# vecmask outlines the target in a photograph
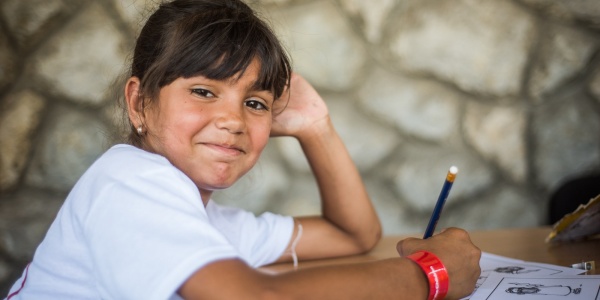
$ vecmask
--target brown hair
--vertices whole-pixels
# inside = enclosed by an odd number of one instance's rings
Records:
[[[258,59],[261,64],[256,88],[271,91],[277,100],[289,84],[291,73],[291,65],[288,57],[279,41],[268,25],[248,6],[240,0],[175,0],[162,4],[148,19],[137,39],[131,66],[131,75],[140,78],[140,97],[144,100],[155,101],[161,88],[171,83],[179,77],[187,78],[200,75],[215,80],[223,80],[244,72],[253,59]],[[143,141],[130,123],[129,142],[139,147]]]

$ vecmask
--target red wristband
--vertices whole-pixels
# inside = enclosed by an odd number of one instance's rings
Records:
[[[427,276],[429,283],[429,291],[428,300],[436,300],[443,299],[447,294],[449,286],[449,277],[446,269],[438,257],[431,253],[426,251],[418,251],[406,257],[417,263]]]

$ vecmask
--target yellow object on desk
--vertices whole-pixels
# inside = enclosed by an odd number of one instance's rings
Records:
[[[556,223],[553,225],[553,229],[546,239],[546,242],[553,243],[576,241],[593,238],[600,233],[600,195],[599,195],[592,199],[586,205],[581,205],[573,212],[566,215]]]

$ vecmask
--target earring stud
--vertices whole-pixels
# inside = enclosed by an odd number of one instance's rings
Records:
[[[142,125],[141,125],[137,127],[137,133],[140,135],[144,134],[143,133],[143,129]]]

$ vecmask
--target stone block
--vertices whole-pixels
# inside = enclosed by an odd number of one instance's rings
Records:
[[[398,19],[396,26],[391,29],[393,36],[390,42],[390,50],[397,59],[399,67],[416,72],[431,74],[457,85],[466,91],[497,96],[517,95],[521,86],[524,69],[526,65],[529,50],[535,37],[534,19],[519,7],[508,1],[480,1],[460,0],[458,1],[435,1],[408,12]]]
[[[69,23],[57,34],[52,37],[36,55],[32,60],[32,68],[35,75],[46,83],[49,87],[48,91],[59,97],[65,97],[77,103],[88,105],[102,105],[115,80],[124,70],[127,48],[126,43],[127,39],[100,5],[94,2]]]
[[[284,215],[297,216],[308,216],[321,215],[321,205],[319,191],[314,178],[308,174],[296,175],[291,181],[285,193],[280,196],[280,198],[275,200],[271,208],[273,212],[279,213]]]
[[[397,1],[391,0],[374,0],[370,1],[356,0],[343,0],[339,2],[349,15],[353,16],[356,21],[355,23],[359,25],[367,39],[369,42],[376,44],[381,40],[384,30],[384,25],[388,19],[389,21],[390,13]]]
[[[11,195],[6,195],[0,198],[0,247],[2,253],[8,254],[11,260],[30,261],[37,247],[42,240],[55,217],[67,194],[35,189],[27,189]],[[19,223],[19,227],[14,225]]]
[[[31,164],[26,175],[26,181],[30,186],[60,190],[70,190],[79,178],[87,169],[108,147],[107,136],[110,129],[97,119],[70,108],[58,107],[51,117],[53,121],[49,123],[41,140],[35,150]]]
[[[583,73],[591,58],[598,44],[590,35],[579,30],[567,27],[555,25],[545,29],[545,31],[542,35],[541,44],[535,63],[532,69],[532,74],[529,83],[529,94],[538,102],[543,101],[542,97],[555,90],[560,86],[576,76]]]
[[[591,101],[584,94],[571,94],[549,104],[538,107],[534,112],[532,123],[533,141],[533,162],[537,181],[543,186],[550,190],[557,188],[557,184],[567,178],[581,174],[598,168],[600,163],[600,117],[595,108],[591,106]]]
[[[448,149],[426,145],[410,145],[404,155],[407,159],[397,162],[393,177],[394,187],[400,198],[404,200],[413,210],[419,213],[431,213],[437,201],[448,171],[451,166],[457,166],[459,171],[446,203],[460,203],[473,197],[478,193],[490,187],[494,182],[494,172],[478,157],[463,149]]]
[[[12,84],[16,78],[19,68],[17,64],[17,57],[9,43],[10,42],[7,36],[0,30],[0,92]]]
[[[366,79],[358,92],[361,105],[377,116],[394,124],[399,129],[409,135],[431,141],[443,141],[447,142],[458,139],[460,101],[459,96],[451,90],[437,83],[426,80],[413,79],[408,77],[390,73],[382,70],[377,70]]]
[[[31,150],[33,145],[32,141],[34,134],[43,115],[43,111],[46,106],[46,101],[39,95],[29,90],[25,90],[10,94],[5,99],[0,114],[0,191],[14,188],[18,182],[30,157]]]
[[[595,99],[597,103],[600,103],[600,68],[597,68],[593,73],[589,85],[589,89],[591,93]]]
[[[526,134],[527,116],[526,112],[522,107],[518,106],[511,107],[507,106],[494,106],[479,104],[474,102],[468,104],[464,119],[464,127],[466,140],[487,160],[495,162],[498,166],[514,180],[518,182],[525,183],[527,176],[527,163]]]
[[[137,35],[141,29],[142,26],[146,21],[150,14],[154,12],[158,7],[159,2],[152,0],[113,0],[113,2],[117,11],[121,17],[129,26],[132,31]]]
[[[273,27],[290,53],[293,61],[294,69],[319,89],[342,91],[351,87],[358,77],[366,61],[366,49],[354,35],[346,21],[336,8],[328,1],[319,1],[271,13]]]
[[[543,196],[530,193],[508,185],[501,184],[485,193],[466,203],[462,203],[459,207],[455,207],[449,206],[440,219],[439,224],[440,228],[451,226],[463,228],[469,230],[480,230],[484,229],[505,228],[534,227],[543,225],[546,219],[547,205],[543,200]]]
[[[360,111],[348,97],[339,95],[327,97],[327,103],[330,113],[332,121],[335,127],[347,148],[350,155],[360,171],[366,172],[371,169],[383,159],[389,155],[400,142],[400,137],[394,129],[376,123],[370,118],[360,113]]]
[[[533,7],[546,15],[559,20],[572,22],[576,21],[580,24],[588,24],[591,28],[600,29],[600,6],[596,0],[571,0],[567,1],[559,0],[518,0]]]
[[[64,18],[66,12],[68,7],[64,0],[30,0],[26,1],[16,0],[3,0],[0,5],[0,10],[10,30],[21,45],[31,44],[34,42],[30,39],[38,39],[44,35],[50,24],[60,18]]]

